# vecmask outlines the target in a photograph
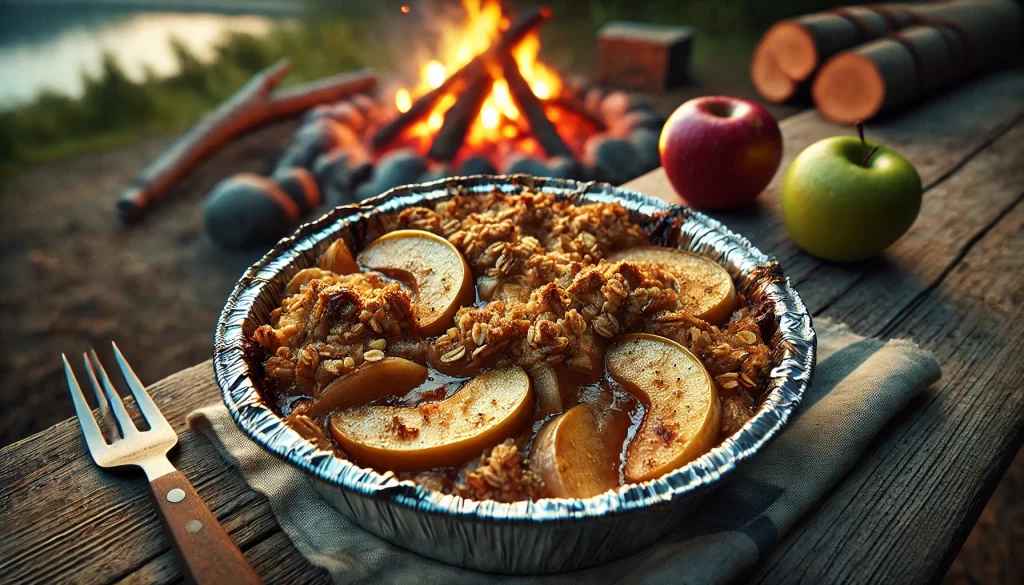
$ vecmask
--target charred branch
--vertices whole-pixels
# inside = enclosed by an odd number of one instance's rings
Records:
[[[560,156],[575,158],[560,136],[554,126],[546,116],[543,105],[530,88],[528,83],[522,75],[514,58],[509,53],[500,57],[499,61],[501,65],[503,74],[508,84],[510,92],[519,110],[525,118],[530,128],[531,133],[541,146],[549,157]]]
[[[137,219],[152,202],[159,199],[186,174],[207,156],[238,134],[274,119],[294,114],[313,106],[372,89],[376,83],[376,75],[369,69],[339,75],[274,93],[274,88],[291,69],[290,63],[285,59],[261,72],[174,142],[145,168],[122,193],[117,202],[117,209],[123,221],[128,222]]]
[[[428,156],[435,161],[450,162],[464,142],[467,133],[477,116],[491,88],[494,79],[488,74],[486,67],[480,66],[479,70],[468,76],[470,80],[467,87],[459,96],[456,102],[446,113],[444,117],[444,123],[434,138]]]

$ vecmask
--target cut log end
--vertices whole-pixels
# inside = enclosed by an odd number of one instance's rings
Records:
[[[780,70],[794,82],[804,80],[810,77],[819,64],[819,56],[814,36],[807,28],[795,21],[784,21],[773,26],[766,34],[761,43],[773,54]]]
[[[782,72],[774,56],[760,44],[755,50],[750,72],[752,82],[755,88],[766,100],[776,103],[786,102],[797,93],[797,84]]]
[[[843,53],[829,60],[817,75],[812,87],[812,96],[818,110],[827,118],[838,123],[849,124],[872,118],[881,111],[885,102],[886,92],[886,84],[883,76],[875,62],[864,56],[854,53]]]

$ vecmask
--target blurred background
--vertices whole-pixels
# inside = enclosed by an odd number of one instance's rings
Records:
[[[201,229],[202,196],[221,178],[240,171],[265,172],[267,164],[296,123],[275,123],[235,140],[175,188],[169,202],[135,228],[123,228],[112,210],[118,191],[176,136],[262,69],[286,56],[295,65],[283,87],[370,65],[393,80],[412,79],[423,60],[413,57],[436,49],[444,36],[431,27],[462,10],[458,2],[279,0],[0,0],[0,263],[0,310],[4,331],[0,345],[0,446],[6,446],[72,415],[57,356],[118,341],[145,382],[152,382],[210,358],[217,314],[238,277],[260,253],[228,253],[212,246]],[[758,100],[748,76],[751,53],[760,35],[777,20],[848,3],[823,0],[550,0],[554,16],[543,28],[541,58],[564,74],[593,77],[597,30],[608,21],[621,20],[693,26],[696,32],[690,85],[653,98],[664,115],[691,96],[719,93]],[[1021,568],[1011,560],[1024,538],[1024,465],[1018,457],[946,578],[947,583],[1021,583]],[[768,104],[778,120],[801,110],[804,106]],[[504,1],[506,14],[537,2]]]

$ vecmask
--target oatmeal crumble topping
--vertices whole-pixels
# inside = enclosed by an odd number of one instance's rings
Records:
[[[468,498],[479,500],[494,500],[502,502],[512,502],[525,499],[534,499],[542,483],[525,465],[525,458],[512,439],[507,439],[503,443],[496,445],[482,456],[479,466],[465,473],[464,480],[455,486],[453,493]]]
[[[414,316],[415,293],[407,285],[374,271],[343,275],[319,268],[302,269],[287,286],[281,306],[272,312],[270,322],[254,331],[251,341],[263,351],[264,390],[277,401],[297,405],[286,421],[314,445],[343,454],[325,431],[325,422],[304,415],[304,401],[315,400],[333,380],[386,357],[402,357],[461,380],[490,368],[518,365],[528,372],[552,366],[592,383],[604,377],[604,348],[624,333],[646,332],[673,340],[692,352],[710,373],[722,404],[721,438],[731,435],[753,416],[763,393],[770,361],[755,312],[741,297],[738,310],[720,327],[684,311],[701,292],[689,275],[667,264],[606,260],[614,252],[648,244],[650,237],[618,204],[575,205],[546,194],[507,195],[497,192],[484,196],[456,196],[431,208],[407,208],[398,215],[399,228],[429,231],[448,240],[463,256],[474,277],[479,303],[459,308],[446,332],[427,339],[419,329]],[[464,466],[404,475],[429,488],[480,500],[514,501],[539,497],[544,485],[530,469],[522,448],[528,444],[509,439],[484,451],[480,459]],[[442,387],[421,389],[416,404],[425,429],[447,391]],[[404,440],[415,440],[422,430],[395,417],[389,430]],[[677,438],[674,430],[657,431],[667,446]]]

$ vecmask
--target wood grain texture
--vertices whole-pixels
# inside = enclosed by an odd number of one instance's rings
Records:
[[[186,476],[181,471],[174,471],[150,481],[150,488],[166,535],[170,540],[180,569],[188,582],[198,585],[263,585],[245,557],[210,510],[198,495]]]
[[[937,386],[896,418],[846,480],[744,580],[762,582],[932,582],[944,572],[1021,441],[1024,416],[1019,356],[1024,348],[1022,237],[1024,222],[1022,159],[1024,72],[991,76],[899,117],[867,129],[870,137],[903,153],[918,169],[927,188],[921,214],[910,233],[879,259],[850,265],[823,263],[799,251],[787,237],[777,210],[780,173],[752,209],[715,216],[779,260],[814,314],[842,319],[861,334],[910,337],[937,354],[945,374]],[[182,579],[154,512],[143,476],[132,472],[112,473],[98,470],[85,453],[76,421],[71,420],[0,450],[0,579],[6,583],[171,583]],[[249,489],[235,470],[227,468],[210,443],[184,426],[184,415],[197,407],[220,399],[208,361],[153,385],[150,392],[182,438],[171,459],[194,483],[199,493],[266,583],[329,582],[326,574],[309,566],[280,530],[265,498]],[[782,170],[799,151],[818,139],[852,131],[825,122],[814,113],[804,113],[781,123],[786,143]],[[660,169],[627,185],[631,188],[670,199],[674,196]]]
[[[898,415],[876,442],[870,454],[808,520],[760,568],[750,581],[772,583],[797,575],[808,582],[857,583],[917,583],[937,581],[945,573],[1010,461],[1020,448],[1024,423],[1024,376],[1019,367],[1024,341],[1020,312],[1024,307],[1024,257],[1019,252],[1024,246],[1024,174],[1019,145],[1024,143],[1024,125],[1019,124],[950,179],[927,193],[922,215],[934,221],[935,229],[918,229],[887,254],[887,262],[871,271],[848,293],[817,313],[849,322],[861,333],[886,337],[910,337],[934,353],[943,366],[943,379],[914,405]]]
[[[902,413],[877,442],[876,446],[812,518],[792,532],[776,552],[743,580],[754,582],[922,583],[941,579],[1021,442],[1024,423],[1024,381],[1014,365],[1024,344],[1020,315],[1024,274],[1019,225],[1013,225],[1024,193],[1024,167],[1020,145],[1024,141],[1020,73],[991,78],[917,112],[873,129],[872,138],[893,146],[916,165],[927,188],[920,216],[910,232],[879,259],[848,265],[821,262],[799,251],[787,238],[778,213],[778,176],[755,209],[741,216],[715,215],[769,253],[777,255],[814,315],[840,319],[862,334],[912,338],[937,355],[945,375],[929,396]],[[799,117],[802,137],[840,134],[843,129],[821,121],[815,113]],[[952,132],[944,137],[918,131],[945,117]],[[650,176],[640,189],[666,196],[670,191]],[[793,155],[789,121],[782,123],[787,145],[785,167]],[[952,276],[971,284],[950,288]],[[996,87],[1004,97],[993,99]]]
[[[0,451],[0,576],[3,583],[177,583],[183,578],[155,513],[145,476],[132,470],[103,471],[94,465],[85,450],[76,419],[70,419]],[[286,538],[275,546],[272,555],[260,552],[275,534],[283,536],[264,497],[248,488],[238,471],[228,468],[213,446],[204,437],[185,427],[185,416],[199,405],[219,401],[220,393],[213,379],[211,362],[205,362],[150,386],[149,391],[180,437],[179,445],[170,455],[171,462],[191,479],[197,491],[266,583],[277,583],[273,575],[304,574],[299,581],[328,582],[325,573],[309,565]],[[135,407],[130,397],[124,400],[131,412]]]

